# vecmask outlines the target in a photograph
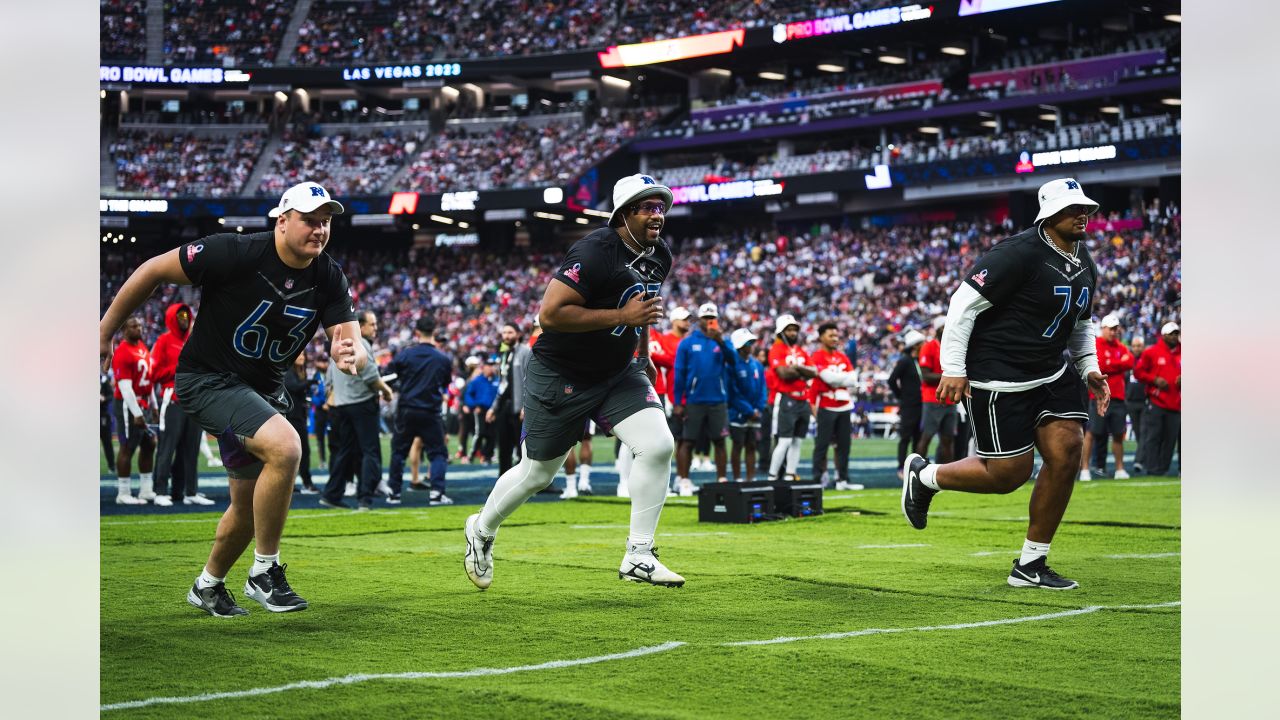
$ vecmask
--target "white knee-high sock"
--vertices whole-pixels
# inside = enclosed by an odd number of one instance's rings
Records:
[[[786,461],[787,473],[794,475],[797,473],[801,450],[801,442],[799,438],[793,438],[787,453]]]
[[[769,477],[776,478],[779,474],[787,457],[793,438],[778,438],[772,455],[770,464]]]
[[[619,449],[616,464],[616,468],[619,474],[621,482],[628,482],[633,463],[634,457],[630,448],[624,444]]]
[[[481,512],[478,525],[481,533],[485,535],[494,535],[500,524],[531,497],[552,482],[556,472],[564,463],[564,456],[550,460],[532,460],[525,453],[520,462],[511,468],[498,479]]]
[[[665,414],[657,408],[647,408],[630,416],[615,426],[614,432],[631,451],[634,456],[628,484],[632,505],[628,544],[652,544],[662,508],[665,502],[670,473],[670,464],[675,445],[673,437],[667,425]]]

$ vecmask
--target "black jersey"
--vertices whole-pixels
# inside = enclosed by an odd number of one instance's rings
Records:
[[[966,272],[964,280],[994,306],[978,314],[969,342],[966,359],[969,380],[981,382],[1024,382],[1051,377],[1064,366],[1064,355],[1076,323],[1090,318],[1097,282],[1097,269],[1087,249],[1080,242],[1075,256],[1066,257],[1040,235],[1039,227],[1033,227],[999,242]]]
[[[188,278],[202,289],[200,314],[179,357],[177,372],[232,373],[263,395],[281,397],[284,373],[322,324],[325,328],[356,319],[345,274],[329,256],[323,253],[304,269],[287,267],[276,252],[272,231],[247,235],[218,234],[179,246],[180,263]]]
[[[554,277],[582,294],[589,309],[614,309],[623,307],[634,294],[643,293],[649,296],[659,295],[662,283],[672,268],[672,254],[665,241],[659,240],[652,254],[640,257],[623,244],[621,236],[612,228],[601,228],[578,241],[572,246]],[[640,328],[617,327],[581,333],[567,333],[546,329],[534,345],[533,352],[549,366],[568,378],[583,383],[599,382],[616,375],[626,369],[635,354]]]

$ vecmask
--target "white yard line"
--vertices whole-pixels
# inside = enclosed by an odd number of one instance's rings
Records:
[[[1180,552],[1169,552],[1165,553],[1139,554],[1118,554],[1106,555],[1105,557],[1109,559],[1154,559],[1176,557],[1180,557]]]

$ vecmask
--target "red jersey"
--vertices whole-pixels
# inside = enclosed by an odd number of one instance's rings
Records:
[[[837,350],[829,352],[821,348],[811,355],[812,364],[820,375],[811,381],[811,402],[818,402],[818,407],[836,411],[852,410],[853,400],[852,389],[845,387],[832,387],[820,378],[823,370],[831,370],[839,372],[849,372],[853,370],[852,363],[845,354]]]
[[[679,343],[682,338],[674,333],[665,333],[657,332],[650,330],[650,357],[657,369],[657,378],[655,384],[655,389],[660,395],[665,394],[674,406],[674,366],[677,348]]]
[[[166,309],[165,322],[168,330],[157,339],[151,351],[151,380],[156,385],[161,401],[165,390],[173,387],[179,355],[192,327],[189,323],[187,331],[183,331],[178,327],[177,316],[180,311],[186,310],[189,320],[193,319],[189,306],[184,303],[173,303]],[[176,394],[171,398],[171,402],[177,402]]]
[[[124,380],[130,380],[140,407],[147,408],[149,404],[148,398],[151,391],[151,359],[149,349],[140,341],[136,343],[123,342],[118,345],[114,353],[112,363],[114,377],[113,386],[116,400],[123,400],[118,384]]]
[[[927,370],[937,373],[942,373],[942,367],[940,357],[940,341],[936,338],[925,342],[921,347],[918,358],[918,364],[921,370]],[[922,373],[921,387],[922,403],[937,403],[937,389],[939,382],[930,383],[924,379]]]
[[[1181,344],[1172,349],[1161,339],[1145,350],[1139,359],[1133,373],[1135,378],[1146,385],[1148,397],[1154,405],[1163,409],[1177,412],[1181,412],[1181,391],[1178,383],[1181,375]],[[1163,377],[1168,384],[1165,389],[1158,388],[1155,384],[1156,377]]]
[[[781,392],[795,399],[809,401],[809,381],[803,377],[788,381],[776,376],[776,368],[783,365],[797,366],[809,364],[809,355],[800,345],[790,346],[781,340],[776,340],[770,349],[768,356],[768,367],[766,371],[766,383],[769,390],[769,403],[773,403],[777,393]]]
[[[1112,400],[1124,400],[1127,385],[1126,374],[1135,367],[1135,358],[1128,348],[1119,342],[1110,342],[1100,337],[1096,341],[1096,350],[1100,371],[1107,379]],[[1094,395],[1091,390],[1088,396],[1093,399]]]

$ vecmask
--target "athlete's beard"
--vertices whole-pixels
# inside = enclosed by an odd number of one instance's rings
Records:
[[[624,220],[623,226],[626,230],[628,235],[632,241],[634,243],[643,250],[651,246],[649,243],[642,242],[636,239],[630,228],[629,223]],[[661,240],[660,234],[661,230],[659,230],[652,245],[652,246],[656,246]]]

